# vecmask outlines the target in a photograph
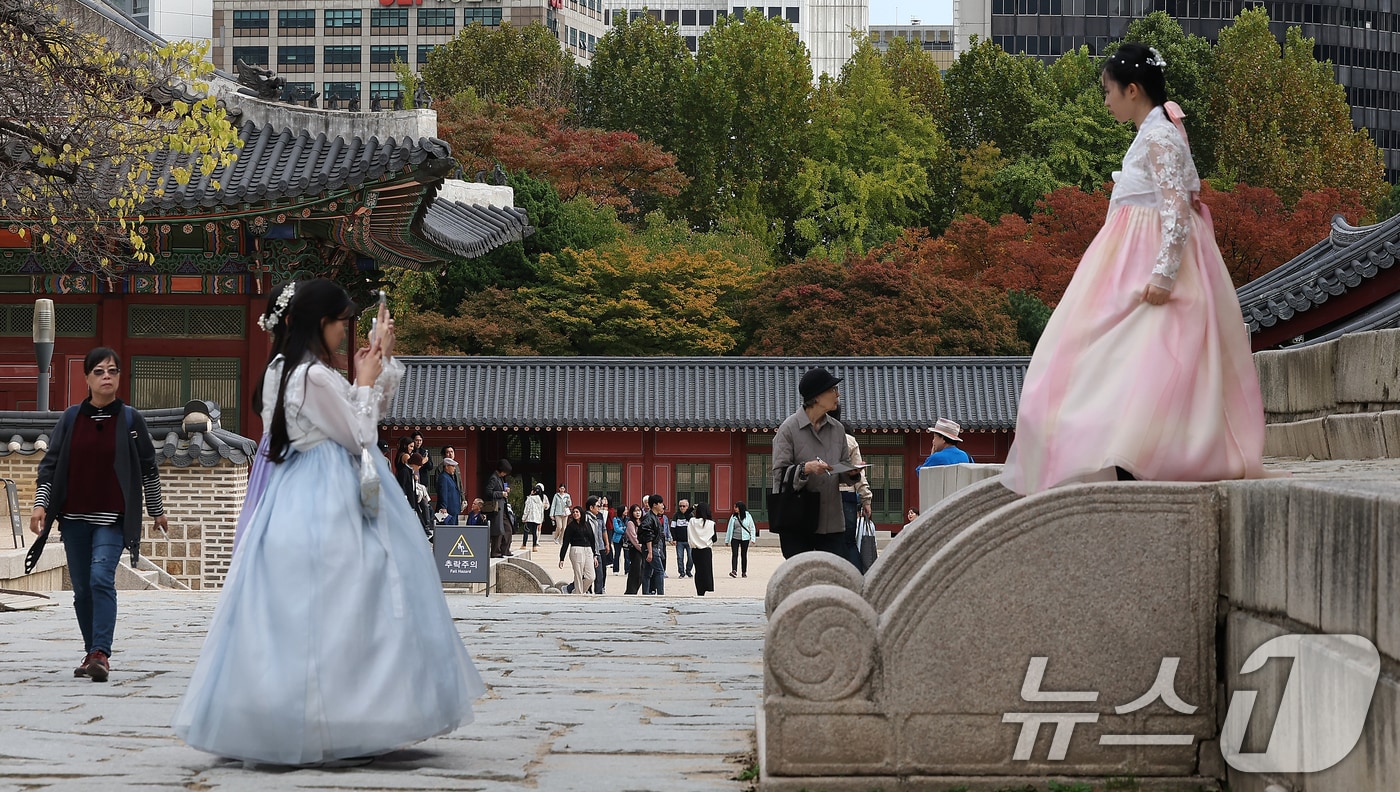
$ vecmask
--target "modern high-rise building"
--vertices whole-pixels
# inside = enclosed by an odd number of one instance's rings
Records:
[[[892,40],[902,38],[919,44],[921,48],[933,57],[940,70],[945,70],[951,66],[956,57],[953,41],[953,25],[943,25],[923,24],[917,19],[911,19],[910,24],[870,25],[869,30],[872,40],[881,51],[887,50]]]
[[[610,26],[617,20],[632,19],[647,13],[666,24],[675,24],[692,52],[697,50],[699,39],[720,19],[731,15],[740,18],[753,11],[788,21],[808,49],[815,78],[823,73],[836,76],[855,50],[850,32],[868,30],[869,0],[780,0],[784,5],[774,6],[734,4],[726,0],[603,0],[606,6],[604,21]]]
[[[213,34],[212,19],[214,0],[102,0],[108,5],[120,11],[133,20],[168,41],[186,40],[193,42],[209,42]]]
[[[1373,0],[1313,0],[1304,3],[1269,0],[953,0],[955,51],[966,51],[971,37],[989,38],[1010,53],[1025,53],[1049,61],[1084,44],[1097,55],[1111,42],[1123,38],[1130,23],[1154,11],[1164,11],[1177,20],[1186,32],[1214,41],[1242,10],[1261,6],[1269,12],[1272,32],[1282,41],[1287,27],[1301,27],[1303,35],[1315,40],[1315,57],[1333,62],[1338,82],[1345,87],[1355,126],[1367,128],[1385,156],[1387,181],[1400,181],[1400,9],[1392,10],[1389,2],[1378,4]]]
[[[268,68],[287,80],[289,88],[320,94],[326,106],[344,108],[352,104],[365,109],[388,109],[403,93],[394,71],[396,60],[419,70],[434,47],[449,42],[465,27],[474,23],[492,27],[507,22],[518,27],[540,22],[559,37],[562,46],[583,64],[589,62],[596,42],[604,33],[602,0],[326,0],[213,0],[214,65],[235,74],[237,61]]]

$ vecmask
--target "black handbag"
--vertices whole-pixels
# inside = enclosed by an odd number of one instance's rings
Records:
[[[818,526],[820,502],[820,492],[794,489],[794,485],[800,466],[792,465],[784,469],[778,481],[777,491],[770,490],[767,494],[768,518],[770,531],[775,534],[814,534]]]
[[[24,568],[25,574],[30,574],[37,565],[41,557],[53,525],[49,525],[36,537],[26,555]]]

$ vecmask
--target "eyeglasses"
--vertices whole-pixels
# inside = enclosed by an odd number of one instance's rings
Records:
[[[98,376],[116,376],[120,374],[120,368],[95,368],[89,373]]]

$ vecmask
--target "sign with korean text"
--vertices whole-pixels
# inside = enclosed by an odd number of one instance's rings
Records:
[[[489,583],[489,526],[460,526],[440,525],[435,528],[434,545],[434,556],[441,581],[445,583]]]

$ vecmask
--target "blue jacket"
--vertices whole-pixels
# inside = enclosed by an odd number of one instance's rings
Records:
[[[462,496],[457,484],[455,477],[445,470],[438,475],[437,483],[439,502],[439,507],[446,509],[454,525],[457,517],[462,512]]]
[[[931,454],[920,467],[927,467],[949,465],[972,462],[971,457],[958,447],[950,445],[939,451]]]

